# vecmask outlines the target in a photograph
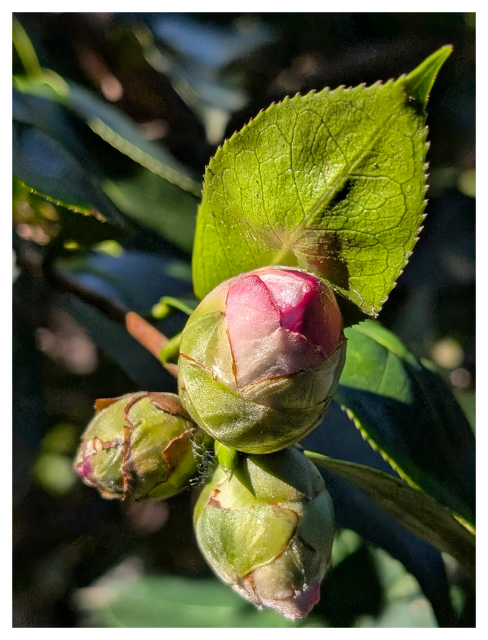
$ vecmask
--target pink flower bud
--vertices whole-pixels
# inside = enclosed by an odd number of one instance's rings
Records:
[[[76,472],[87,485],[96,488],[104,498],[126,500],[166,499],[186,489],[193,477],[198,476],[198,468],[206,447],[211,442],[207,434],[196,426],[181,405],[178,397],[172,393],[138,392],[116,398],[96,400],[96,414],[83,434],[74,465]]]
[[[301,370],[311,369],[317,366],[334,351],[343,339],[341,314],[332,290],[328,289],[316,278],[308,273],[286,269],[267,268],[235,279],[228,289],[225,313],[230,344],[235,363],[237,385],[241,389],[262,379],[288,376]]]
[[[214,572],[242,596],[260,608],[268,607],[293,620],[303,619],[320,599],[320,584],[331,562],[331,553],[335,530],[335,523],[333,503],[318,469],[294,446],[274,454],[262,456],[242,456],[234,474],[230,477],[219,467],[207,481],[196,504],[194,514],[194,527],[199,548]],[[242,477],[247,478],[246,486],[240,481]]]
[[[303,271],[286,267],[266,267],[230,279],[216,287],[200,304],[190,318],[183,332],[180,349],[179,372],[179,386],[182,403],[196,422],[212,436],[227,445],[248,453],[269,453],[293,444],[310,432],[321,420],[336,388],[344,364],[345,350],[342,317],[333,291],[315,276]]]

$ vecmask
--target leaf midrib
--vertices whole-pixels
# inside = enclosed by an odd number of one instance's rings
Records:
[[[282,264],[288,254],[298,242],[302,234],[314,221],[321,212],[325,213],[329,204],[341,190],[353,171],[372,149],[374,144],[382,132],[394,115],[389,113],[386,118],[378,124],[377,128],[372,132],[367,142],[344,167],[333,180],[331,184],[313,206],[310,211],[292,233],[287,242],[282,243],[281,250],[273,260],[271,264],[276,265]]]

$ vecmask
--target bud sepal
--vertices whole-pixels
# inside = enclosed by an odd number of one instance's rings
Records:
[[[318,469],[295,447],[282,451],[264,456],[243,456],[231,478],[219,467],[202,491],[194,510],[194,527],[199,548],[214,572],[242,596],[259,607],[269,607],[292,619],[300,619],[307,615],[319,599],[321,582],[331,561],[331,551],[335,527],[333,505]]]
[[[140,392],[116,398],[97,400],[95,406],[97,412],[85,431],[74,464],[75,470],[85,483],[97,489],[103,498],[144,500],[149,499],[165,499],[187,488],[192,478],[198,474],[199,466],[206,448],[211,445],[211,439],[195,424],[182,406],[177,395],[169,393]]]
[[[179,392],[182,403],[196,422],[215,439],[242,452],[263,454],[280,450],[297,442],[319,425],[335,391],[344,365],[346,342],[343,331],[342,316],[333,291],[315,276],[302,270],[285,267],[267,267],[237,276],[220,284],[201,302],[188,321],[182,333],[178,369]]]

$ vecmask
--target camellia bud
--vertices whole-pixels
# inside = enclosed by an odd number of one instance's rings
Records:
[[[97,401],[95,406],[97,413],[84,432],[75,462],[75,470],[87,485],[97,488],[102,497],[110,499],[165,499],[180,492],[188,486],[190,479],[196,475],[204,447],[212,443],[210,438],[195,425],[181,405],[177,395],[169,393],[140,392],[113,399],[102,399]]]
[[[270,453],[286,447],[300,440],[319,424],[335,391],[344,365],[346,341],[343,332],[342,316],[333,291],[315,276],[304,271],[286,267],[266,267],[237,276],[222,283],[207,295],[190,317],[182,333],[178,369],[179,391],[182,403],[195,421],[214,438],[228,446],[247,453]]]
[[[197,541],[203,555],[215,573],[241,595],[259,607],[269,607],[292,619],[300,619],[308,614],[320,598],[320,584],[331,561],[331,552],[335,527],[333,505],[320,473],[298,448],[294,447],[270,455],[244,457],[230,478],[219,466],[203,490],[195,507],[194,524]]]

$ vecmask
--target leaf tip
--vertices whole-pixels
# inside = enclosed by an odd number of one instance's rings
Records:
[[[439,49],[422,62],[422,63],[402,80],[405,84],[410,99],[417,100],[425,107],[427,103],[431,89],[440,69],[451,54],[453,50],[453,45],[445,45]]]

